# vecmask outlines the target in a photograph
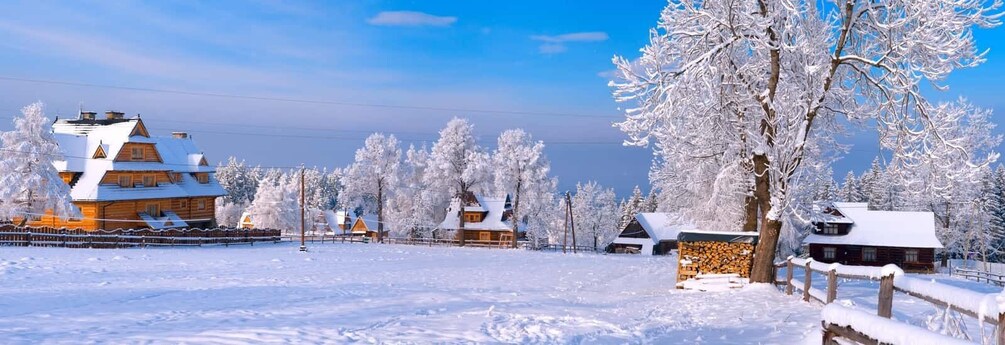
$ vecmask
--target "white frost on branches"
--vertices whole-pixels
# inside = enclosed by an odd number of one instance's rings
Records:
[[[37,102],[22,108],[22,116],[14,119],[14,130],[2,133],[2,149],[0,149],[0,218],[9,219],[16,217],[26,218],[32,215],[40,215],[50,210],[54,216],[62,218],[76,217],[80,215],[80,211],[72,202],[69,186],[63,182],[52,161],[63,159],[58,144],[49,127],[51,123],[43,112],[43,103]]]

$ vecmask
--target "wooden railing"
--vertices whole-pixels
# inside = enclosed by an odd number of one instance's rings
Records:
[[[971,280],[974,280],[978,282],[983,282],[1000,286],[1005,287],[1005,275],[982,271],[955,267],[951,268],[951,275],[960,277]]]
[[[280,238],[280,231],[267,229],[184,229],[153,230],[149,229],[123,229],[86,231],[81,229],[16,227],[12,225],[2,225],[0,229],[0,246],[31,246],[85,248],[113,248],[159,246],[188,246],[253,244],[257,242],[278,242]]]
[[[784,293],[792,296],[795,290],[800,290],[804,301],[814,300],[829,306],[822,313],[823,338],[824,344],[832,344],[837,337],[863,343],[910,343],[910,338],[893,338],[889,332],[870,332],[866,330],[884,329],[868,325],[877,323],[889,322],[892,316],[894,292],[900,292],[927,302],[945,310],[952,310],[976,319],[996,326],[995,344],[1005,345],[1005,310],[999,310],[996,298],[999,294],[984,294],[932,281],[905,276],[900,268],[895,265],[888,265],[883,267],[851,266],[816,262],[811,259],[790,258],[775,265],[776,269],[785,269],[785,279],[775,283],[783,286]],[[838,278],[849,279],[879,281],[876,320],[861,320],[872,315],[831,303],[837,298]],[[943,338],[948,344],[959,340],[916,327],[894,322],[899,325],[911,326],[911,332],[928,337]],[[813,272],[824,274],[827,280],[826,292],[812,288]],[[793,279],[794,270],[803,270],[803,281]]]
[[[385,238],[385,242],[391,244],[401,244],[427,246],[460,246],[459,240],[453,239],[414,238],[400,237],[391,237],[389,238]],[[512,241],[508,240],[466,240],[464,246],[471,247],[504,248],[511,248]]]

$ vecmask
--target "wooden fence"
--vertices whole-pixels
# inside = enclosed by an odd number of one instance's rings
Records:
[[[421,238],[389,237],[384,239],[386,243],[393,244],[419,245],[422,246],[460,246],[460,241],[455,239],[441,239]],[[512,242],[509,240],[466,240],[464,246],[469,247],[500,248],[511,248]]]
[[[996,326],[994,337],[996,345],[1005,345],[1005,310],[999,310],[995,297],[999,294],[984,294],[931,281],[904,276],[903,271],[893,264],[882,267],[852,266],[816,262],[811,259],[790,258],[775,265],[776,269],[785,269],[785,279],[776,281],[776,285],[783,285],[785,294],[792,295],[795,290],[801,290],[804,302],[814,300],[829,306],[823,314],[822,326],[824,330],[823,344],[837,344],[834,338],[842,338],[866,344],[894,343],[890,339],[890,335],[883,332],[869,332],[853,327],[858,324],[859,328],[878,329],[867,325],[888,322],[892,316],[894,292],[900,292],[919,299],[945,310],[953,310],[959,313]],[[845,279],[879,281],[876,320],[860,320],[871,315],[836,305],[830,305],[837,297],[838,278]],[[947,344],[960,341],[917,327],[910,326],[913,333],[928,337],[944,337]],[[826,292],[812,287],[813,272],[824,274],[827,280]],[[793,278],[793,272],[798,269],[804,271],[804,281],[799,281]],[[898,322],[896,327],[909,326]],[[910,344],[910,340],[899,339]]]
[[[993,284],[997,286],[1005,287],[1005,275],[993,273],[977,270],[954,267],[951,270],[951,276],[958,276],[966,279]]]
[[[12,225],[2,225],[0,229],[0,246],[66,247],[71,248],[114,248],[160,246],[197,246],[220,245],[226,246],[244,244],[252,245],[256,242],[279,242],[281,231],[268,229],[172,229],[162,230],[140,229],[125,229],[86,231],[81,229],[16,227]]]

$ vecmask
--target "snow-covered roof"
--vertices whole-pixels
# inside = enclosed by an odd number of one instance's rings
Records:
[[[347,213],[343,211],[325,210],[323,212],[327,225],[332,229],[339,229],[341,225],[345,225]]]
[[[206,158],[190,138],[158,137],[147,137],[143,135],[134,135],[143,124],[139,117],[126,119],[78,120],[59,119],[51,126],[64,159],[52,162],[60,172],[75,172],[82,173],[71,189],[71,197],[75,200],[100,201],[207,196],[220,196],[227,193],[214,178],[210,178],[208,183],[202,184],[188,174],[197,172],[212,173],[216,170],[212,166],[199,164]],[[181,180],[175,183],[161,184],[155,187],[123,188],[115,184],[100,184],[107,171],[161,171],[181,173]],[[127,143],[153,144],[162,162],[115,162],[115,158]],[[105,152],[105,158],[92,158],[99,147]]]
[[[170,211],[163,211],[161,217],[154,217],[144,212],[140,213],[139,214],[142,220],[152,229],[180,228],[187,227],[189,225],[175,213]]]
[[[846,218],[851,220],[851,225],[846,235],[836,235],[810,234],[803,240],[803,244],[826,244],[895,247],[918,248],[943,248],[942,244],[935,235],[935,221],[933,212],[874,211],[868,209],[868,203],[834,203],[834,207]]]
[[[471,212],[488,212],[482,222],[465,222],[465,230],[471,230],[504,231],[512,231],[512,225],[509,220],[503,220],[507,209],[507,204],[508,196],[491,196],[475,195],[477,202],[477,206],[473,205],[466,206],[465,210]],[[458,212],[460,200],[456,198],[452,202],[446,213],[444,221],[440,223],[439,228],[449,230],[455,230],[459,228],[460,221]]]
[[[364,214],[356,217],[352,222],[351,232],[355,232],[376,231],[378,228],[379,223],[377,215],[371,214]],[[362,230],[353,229],[354,228],[357,222],[362,222],[366,229],[367,230]],[[387,231],[385,226],[385,231]]]
[[[651,238],[656,242],[667,240],[676,240],[680,231],[695,228],[692,222],[683,218],[678,215],[670,213],[638,213],[634,217]]]

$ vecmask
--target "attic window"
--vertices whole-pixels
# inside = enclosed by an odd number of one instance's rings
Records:
[[[130,137],[138,135],[145,137],[149,137],[149,135],[145,127],[142,122],[143,121],[138,121],[136,125],[130,134]]]
[[[205,184],[209,183],[208,173],[195,173],[194,176],[200,184]]]
[[[132,180],[131,176],[125,175],[123,176],[119,176],[118,179],[118,183],[120,187],[124,188],[128,188],[133,187]]]
[[[106,158],[106,154],[104,150],[101,146],[98,146],[92,158],[95,159],[101,159]]]
[[[208,162],[204,156],[203,159],[202,157],[199,163],[199,166],[207,166],[209,165]]]
[[[156,185],[156,180],[154,176],[150,175],[146,175],[142,177],[143,185],[146,187],[155,187]]]
[[[142,160],[144,159],[143,148],[141,147],[132,147],[131,150],[131,159],[134,160]]]
[[[823,233],[826,234],[831,235],[835,235],[839,234],[839,229],[837,224],[829,224],[829,223],[823,225]]]

